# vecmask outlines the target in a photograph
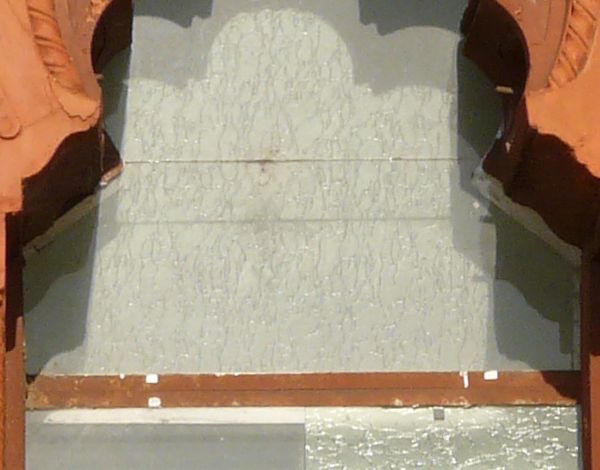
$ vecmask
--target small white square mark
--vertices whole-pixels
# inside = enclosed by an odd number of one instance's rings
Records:
[[[146,383],[151,384],[156,384],[159,382],[159,378],[158,374],[147,374],[146,377]]]
[[[488,381],[498,380],[499,375],[497,370],[491,370],[489,371],[485,371],[483,375],[484,376],[484,380],[490,380]]]
[[[162,403],[160,398],[158,397],[150,397],[148,400],[148,407],[151,408],[160,408]]]

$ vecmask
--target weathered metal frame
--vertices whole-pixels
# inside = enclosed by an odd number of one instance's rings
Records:
[[[470,373],[467,388],[464,375],[458,373],[340,374],[294,374],[238,376],[161,376],[156,384],[148,383],[145,376],[113,377],[32,377],[28,392],[29,408],[147,406],[149,398],[159,397],[163,406],[262,406],[277,405],[310,406],[409,406],[548,405],[571,406],[581,403],[583,427],[582,440],[585,469],[600,469],[600,346],[600,265],[598,243],[585,246],[582,267],[581,292],[581,372],[501,372],[497,380],[484,380],[482,372]],[[22,286],[22,241],[52,222],[52,218],[38,223],[35,202],[50,195],[42,189],[64,179],[63,170],[77,165],[91,176],[91,183],[99,177],[100,159],[106,156],[102,138],[97,141],[102,148],[91,150],[87,159],[81,159],[81,149],[95,142],[94,132],[101,135],[101,129],[93,126],[87,134],[73,134],[70,144],[52,154],[26,155],[41,170],[34,176],[15,163],[21,155],[11,155],[12,160],[0,159],[0,181],[11,183],[11,193],[0,187],[0,440],[0,469],[19,470],[24,468],[25,456],[24,434],[25,386]],[[596,228],[588,232],[590,222],[596,215],[592,209],[581,215],[583,223],[575,226],[568,220],[553,218],[553,208],[547,205],[542,191],[535,192],[535,184],[540,182],[536,160],[528,168],[521,160],[523,147],[535,141],[510,134],[497,141],[495,157],[488,160],[487,170],[498,178],[513,198],[543,214],[555,231],[573,243],[595,238]],[[468,11],[469,24],[477,12],[489,13],[492,23],[480,25],[484,33],[490,32],[493,46],[493,25],[494,15],[502,16],[502,27],[511,24],[521,28],[524,44],[535,57],[537,45],[520,22],[532,6],[520,0],[473,0]],[[101,48],[92,52],[102,64],[123,44],[118,40],[111,44],[119,20],[119,8],[110,10],[103,23],[99,15],[109,6],[131,4],[130,0],[89,0],[75,8],[81,13],[86,9],[90,24],[81,30],[83,37],[100,21]],[[583,166],[576,166],[567,158],[554,168],[576,168],[574,179],[582,184],[571,187],[570,200],[574,210],[595,198],[597,181]],[[496,68],[488,60],[483,48],[482,64],[507,93],[505,107],[521,109],[518,94],[524,91],[511,81],[517,74],[505,67]],[[52,209],[54,216],[59,215],[65,201],[82,188],[67,182],[60,187],[62,200]],[[547,0],[563,5],[593,10],[597,0]],[[528,155],[542,155],[547,142],[537,142]],[[560,88],[558,72],[552,71],[552,87]],[[20,187],[25,190],[20,201],[13,189]],[[538,67],[535,73],[536,80],[545,77]],[[555,170],[557,181],[564,177],[562,172]],[[30,178],[28,188],[21,185],[26,178]],[[126,32],[126,21],[118,27]],[[477,46],[470,49],[477,57]],[[520,180],[513,180],[520,170]]]

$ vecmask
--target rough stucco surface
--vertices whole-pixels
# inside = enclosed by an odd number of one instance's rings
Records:
[[[465,2],[389,2],[243,1],[189,1],[173,3],[147,0],[138,3],[130,65],[122,55],[105,74],[108,128],[126,160],[125,174],[104,193],[98,207],[28,261],[25,273],[29,372],[66,373],[215,372],[515,369],[567,369],[574,366],[573,319],[577,299],[570,267],[541,242],[477,198],[468,178],[497,129],[500,112],[497,99],[482,77],[459,57],[457,27]]]
[[[461,469],[518,469],[573,470],[578,469],[577,436],[577,416],[574,408],[516,408],[440,409],[444,416],[444,420],[434,420],[432,409],[411,409],[391,410],[369,409],[316,409],[307,411],[306,470],[332,469],[363,470],[380,470],[426,468],[454,470]]]

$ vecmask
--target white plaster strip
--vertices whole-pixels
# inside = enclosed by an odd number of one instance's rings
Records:
[[[160,409],[134,408],[112,409],[88,409],[60,410],[44,412],[43,422],[47,424],[305,424],[305,418],[306,412],[304,408],[280,407],[267,407],[263,408],[253,407],[242,407],[238,408],[176,408]]]
[[[532,209],[518,204],[505,195],[500,181],[486,173],[483,168],[481,164],[474,172],[472,180],[474,185],[484,197],[491,201],[511,217],[539,237],[567,260],[574,268],[578,268],[580,264],[581,252],[578,248],[565,242],[552,232],[540,215]]]
[[[30,258],[51,243],[61,234],[66,231],[101,204],[106,199],[114,194],[119,188],[119,179],[116,179],[108,185],[100,189],[77,204],[66,213],[56,220],[52,226],[47,231],[30,241],[24,248],[23,253],[26,260]]]

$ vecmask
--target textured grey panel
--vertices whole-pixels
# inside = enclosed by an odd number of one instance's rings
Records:
[[[398,2],[398,7],[355,1],[319,2],[312,0],[261,1],[229,0],[216,2],[208,15],[208,10],[194,11],[194,0],[176,3],[188,5],[176,14],[166,1],[140,2],[135,22],[131,74],[129,78],[126,117],[108,116],[109,128],[125,128],[124,153],[126,161],[165,161],[330,159],[455,158],[461,150],[457,130],[458,87],[455,72],[459,36],[456,32],[465,0],[448,0],[441,9],[418,1]]]
[[[201,164],[193,163],[130,163],[122,178],[115,183],[119,188],[116,217],[119,222],[133,223],[150,222],[188,222],[268,220],[392,219],[401,218],[448,218],[451,214],[451,193],[460,191],[459,171],[455,162],[440,161],[402,162],[341,161],[336,162],[252,163]],[[467,205],[466,212],[473,215],[485,213]]]
[[[255,221],[245,223],[120,225],[117,237],[107,242],[94,261],[93,286],[88,294],[88,326],[83,345],[72,353],[53,358],[45,372],[71,371],[94,372],[244,371],[446,369],[482,367],[481,338],[486,336],[487,286],[479,269],[451,248],[451,232],[446,222],[429,221],[373,222],[318,222],[270,223]],[[67,277],[54,282],[44,301],[28,314],[28,334],[49,344],[56,341],[46,327],[52,307],[70,308],[60,298],[68,292],[77,297]],[[57,244],[31,261],[31,275],[45,270],[53,251],[61,248]],[[41,366],[45,354],[36,343],[29,352],[30,366]],[[432,339],[443,335],[454,340],[439,345]],[[29,286],[36,285],[35,277],[28,277]],[[426,275],[428,282],[418,281]]]
[[[577,414],[574,408],[526,408],[497,408],[445,409],[444,420],[435,420],[432,409],[410,409],[388,410],[366,409],[316,409],[307,412],[307,470],[336,469],[359,470],[381,470],[422,468],[446,470],[469,469],[515,469],[578,470]]]
[[[30,412],[27,424],[27,469],[32,470],[101,470],[109,468],[115,470],[238,470],[242,469],[257,470],[304,470],[305,434],[303,425],[175,425],[169,424],[91,425],[45,424]]]
[[[518,368],[529,367],[521,361],[528,358],[539,368],[570,367],[570,353],[560,353],[559,330],[508,291],[509,298],[519,309],[517,321],[528,328],[509,332],[515,352],[523,348],[524,356],[486,363],[487,349],[498,352],[489,341],[492,283],[478,263],[454,248],[451,225],[444,220],[266,222],[260,221],[188,224],[109,224],[100,219],[95,257],[85,260],[86,236],[94,230],[95,220],[91,215],[79,224],[78,231],[65,233],[55,243],[30,260],[26,275],[28,306],[29,367],[32,372],[44,366],[48,373],[191,372],[333,370],[465,370],[497,366]]]
[[[366,370],[564,369],[572,366],[573,317],[576,295],[569,267],[539,241],[476,198],[468,177],[495,133],[499,120],[498,100],[489,84],[457,54],[458,24],[466,0],[389,2],[380,0],[322,2],[314,0],[166,1],[138,1],[131,65],[124,54],[105,73],[108,127],[127,161],[124,177],[107,192],[99,209],[86,217],[28,262],[25,274],[29,371],[54,373],[227,372]]]

